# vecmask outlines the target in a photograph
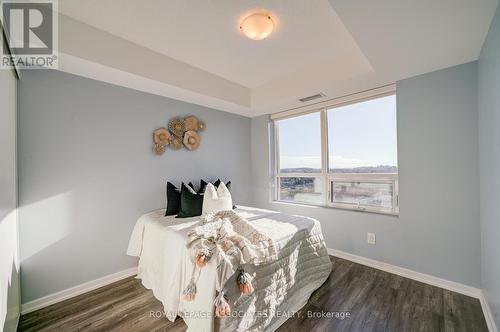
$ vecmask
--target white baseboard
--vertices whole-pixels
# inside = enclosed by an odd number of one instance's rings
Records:
[[[489,331],[492,332],[498,332],[498,330],[496,324],[494,320],[494,317],[492,313],[489,305],[483,292],[481,290],[481,295],[480,299],[481,305]]]
[[[479,299],[481,295],[481,289],[476,288],[459,283],[422,273],[405,268],[393,265],[379,261],[348,253],[334,249],[328,249],[328,253],[331,255],[364,265],[414,280],[462,294]]]
[[[360,264],[394,274],[431,285],[479,299],[488,328],[490,332],[498,332],[497,328],[493,319],[492,313],[483,293],[480,289],[430,275],[418,272],[405,268],[393,265],[372,259],[348,253],[338,250],[328,248],[328,253],[333,256],[348,260]]]
[[[414,280],[452,291],[458,293],[479,299],[488,328],[490,332],[498,332],[491,310],[482,291],[480,289],[426,274],[390,264],[337,250],[328,248],[328,254],[357,263]],[[25,314],[85,293],[137,274],[137,267],[127,269],[77,286],[55,293],[54,293],[21,305],[21,314]]]
[[[15,331],[17,331],[19,326],[20,318],[20,313],[17,318],[15,329]]]
[[[9,311],[5,318],[3,329],[2,331],[7,332],[13,332],[17,331],[19,323],[20,315],[19,311],[15,312]],[[0,328],[2,328],[1,324]]]
[[[26,303],[21,305],[21,314],[26,314],[48,306],[65,300],[85,293],[107,285],[112,283],[137,274],[137,267],[134,267],[93,280],[65,290],[60,291]]]

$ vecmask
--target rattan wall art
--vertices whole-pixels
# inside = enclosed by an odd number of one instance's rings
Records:
[[[195,150],[199,147],[201,138],[198,133],[206,128],[206,124],[194,116],[189,116],[184,118],[180,117],[172,118],[168,123],[167,128],[160,128],[155,130],[153,134],[153,142],[154,140],[153,152],[157,155],[161,155],[166,152],[166,147],[169,146],[173,150],[178,150],[183,148],[183,147],[191,151]]]

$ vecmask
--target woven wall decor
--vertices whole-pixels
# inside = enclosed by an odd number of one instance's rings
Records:
[[[180,118],[181,117],[177,117],[172,119],[171,119],[168,124],[168,128],[172,134],[173,134],[178,137],[183,137],[185,131],[186,131],[184,119]]]
[[[168,123],[166,128],[162,128],[156,129],[153,133],[153,142],[154,140],[153,152],[157,155],[161,155],[166,151],[166,147],[169,146],[173,150],[178,150],[183,148],[183,147],[191,151],[195,150],[199,147],[201,139],[198,132],[205,130],[206,126],[204,122],[200,121],[196,116],[188,116],[184,118],[180,117],[172,118]]]
[[[198,148],[200,141],[200,136],[195,132],[197,131],[189,130],[191,131],[186,131],[183,142],[185,147],[189,150],[195,150]]]

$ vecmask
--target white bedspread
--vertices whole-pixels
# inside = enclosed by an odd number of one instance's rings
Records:
[[[234,331],[273,331],[286,321],[288,317],[305,305],[312,292],[323,284],[330,274],[331,265],[318,221],[306,217],[289,215],[267,210],[241,206],[234,210],[254,226],[274,240],[281,253],[278,261],[247,271],[256,275],[252,283],[256,291],[248,296],[241,296],[234,281],[234,289],[227,292],[233,315],[220,319],[214,319],[213,302],[216,295],[215,285],[216,269],[213,259],[202,270],[197,285],[196,300],[189,302],[180,300],[181,293],[190,280],[193,267],[189,251],[186,247],[186,234],[197,225],[200,217],[177,219],[173,216],[164,216],[165,209],[157,210],[144,215],[136,222],[126,254],[139,257],[138,276],[145,287],[152,290],[156,298],[163,303],[166,318],[173,321],[177,315],[182,316],[188,327],[188,331],[211,331],[215,330]]]

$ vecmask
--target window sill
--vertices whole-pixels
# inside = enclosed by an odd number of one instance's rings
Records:
[[[304,203],[299,202],[289,201],[271,200],[271,203],[275,204],[293,206],[299,207],[318,208],[341,210],[354,212],[358,212],[372,214],[385,215],[395,217],[399,217],[399,212],[379,211],[362,208],[353,208],[337,206],[325,205],[320,205]]]

